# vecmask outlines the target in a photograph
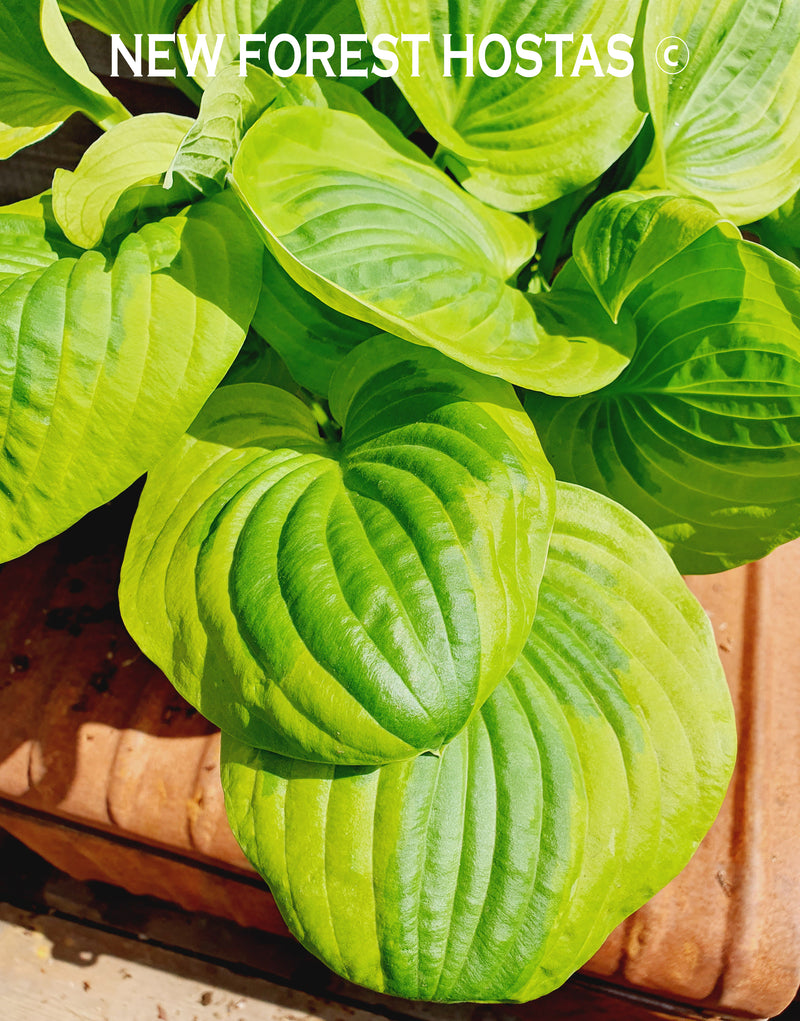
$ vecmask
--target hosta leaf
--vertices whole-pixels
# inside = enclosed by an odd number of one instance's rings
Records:
[[[261,383],[279,387],[299,396],[300,389],[290,373],[286,365],[275,350],[268,345],[260,336],[251,330],[248,334],[242,347],[220,385],[230,385],[242,383]]]
[[[252,325],[284,359],[293,377],[300,385],[317,394],[327,395],[332,374],[347,353],[376,332],[374,327],[338,312],[298,285],[269,253],[264,253],[262,290]]]
[[[614,926],[681,870],[720,808],[733,764],[735,732],[730,700],[708,620],[651,532],[626,510],[589,491],[558,485],[556,519],[533,630],[518,662],[471,722],[437,757],[429,755],[372,769],[303,763],[258,751],[223,736],[222,773],[229,819],[242,848],[267,881],[289,926],[305,946],[349,980],[411,999],[462,1001],[527,1000],[550,991],[584,963]]]
[[[9,0],[5,0],[0,7],[0,160],[54,132],[74,112],[83,112],[104,129],[128,117],[127,112],[90,71],[68,30],[55,0]]]
[[[194,122],[189,118],[168,113],[152,113],[135,117],[115,126],[87,148],[75,171],[56,169],[53,181],[53,212],[66,236],[75,244],[88,250],[129,230],[138,220],[163,217],[170,206],[186,204],[192,193],[188,186],[167,190],[162,185],[162,179],[182,139]]]
[[[463,192],[376,111],[370,123],[352,113],[332,109],[294,108],[268,112],[246,135],[233,166],[233,185],[255,217],[274,256],[294,279],[330,307],[419,344],[429,345],[474,368],[526,386],[561,394],[586,393],[612,380],[628,362],[633,345],[632,325],[625,315],[617,326],[610,322],[590,288],[579,279],[572,290],[559,278],[550,294],[526,295],[508,283],[533,254],[536,236],[520,218],[488,208]]]
[[[369,763],[405,758],[451,740],[512,664],[530,629],[552,521],[553,476],[510,386],[478,375],[433,352],[382,335],[358,347],[339,367],[329,390],[332,413],[343,429],[341,444],[323,441],[309,408],[284,391],[255,384],[224,387],[214,394],[186,437],[149,477],[130,536],[120,589],[123,617],[134,638],[190,702],[219,726],[254,744],[310,760]]]
[[[621,33],[634,37],[640,0],[571,0],[558,4],[524,0],[486,0],[478,5],[462,0],[358,0],[369,36],[386,33],[400,37],[402,33],[429,34],[430,42],[420,47],[418,77],[406,43],[395,79],[423,124],[445,150],[446,164],[469,191],[485,201],[505,209],[521,211],[539,207],[596,179],[625,151],[643,120],[635,104],[631,77],[608,73],[609,66],[622,71],[625,61],[609,59],[607,48],[610,38]],[[476,54],[484,36],[500,35],[509,40],[512,55],[520,35],[538,35],[542,69],[531,78],[514,73],[518,58],[513,54],[507,73],[494,77],[481,71]],[[451,77],[444,77],[445,34],[452,34],[452,50],[466,50],[468,33],[474,34],[474,77],[467,77],[465,60],[454,61]],[[593,66],[574,67],[581,54],[587,34],[595,46],[602,76],[596,78]],[[562,71],[558,73],[556,44],[544,41],[547,33],[573,34],[575,41],[564,45]],[[502,66],[503,53],[496,41],[487,50],[488,62],[494,70]],[[521,62],[524,69],[534,69],[530,58]]]
[[[178,14],[185,5],[184,0],[58,0],[59,5],[64,12],[92,26],[108,35],[119,34],[129,49],[133,52],[136,34],[142,34],[146,41],[148,33],[169,34],[174,31]]]
[[[662,193],[642,193],[626,191],[613,194],[596,203],[578,224],[573,241],[573,254],[577,264],[611,317],[616,321],[625,299],[640,282],[699,237],[717,225],[731,237],[740,237],[739,231],[731,224],[725,224],[711,205],[694,199]]]
[[[638,327],[639,345],[630,366],[611,386],[593,396],[564,402],[531,393],[525,402],[559,479],[578,482],[618,499],[649,524],[663,541],[684,573],[713,572],[754,560],[800,532],[800,271],[760,246],[725,236],[714,228],[643,281],[625,302]]]
[[[55,262],[62,256],[77,256],[81,254],[63,235],[52,214],[52,205],[50,193],[43,194],[0,208],[0,292],[21,274],[37,269],[43,269]]]
[[[800,22],[796,6],[783,0],[662,0],[648,4],[644,32],[644,71],[647,99],[655,130],[655,144],[651,157],[634,186],[683,192],[711,202],[725,216],[742,225],[771,212],[797,190],[800,173]],[[654,56],[665,37],[679,37],[689,49],[688,63],[680,73],[665,74]],[[671,59],[686,60],[684,48]]]
[[[794,196],[771,214],[752,226],[757,233],[761,241],[778,254],[800,266],[800,192],[797,192]]]
[[[185,215],[149,225],[124,240],[113,260],[94,250],[23,274],[0,292],[0,501],[0,561],[9,560],[68,527],[89,510],[111,499],[147,470],[182,433],[226,371],[241,344],[258,294],[260,247],[235,205],[226,198],[195,206]]]
[[[274,37],[283,34],[293,35],[300,43],[304,54],[298,73],[305,73],[306,34],[329,34],[337,43],[341,34],[364,33],[355,0],[219,0],[197,0],[180,25],[178,32],[184,34],[190,51],[196,47],[198,36],[205,34],[212,49],[218,35],[224,35],[219,61],[220,68],[240,59],[240,34],[266,34],[267,43],[261,46],[262,60],[253,62],[267,68],[267,46]],[[276,51],[276,59],[283,69],[292,64],[292,50],[286,45]],[[204,88],[210,83],[202,60],[196,72],[196,80]],[[371,54],[367,57],[368,47],[363,43],[365,59],[359,63],[352,62],[349,67],[356,69],[372,62]],[[340,46],[336,45],[330,68],[338,74]],[[367,85],[367,77],[348,79],[352,83]],[[313,70],[319,77],[326,72],[317,63]]]

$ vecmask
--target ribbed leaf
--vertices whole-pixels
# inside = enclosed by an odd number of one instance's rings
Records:
[[[642,282],[625,302],[638,327],[639,345],[630,366],[611,386],[591,397],[563,402],[532,393],[525,401],[558,478],[588,486],[623,503],[653,528],[684,573],[714,572],[759,558],[800,532],[800,270],[757,245],[724,236],[717,228],[704,235]]]
[[[258,293],[261,248],[233,202],[226,198],[194,206],[186,216],[164,220],[126,238],[113,260],[94,250],[19,275],[0,296],[0,561],[12,559],[72,524],[88,511],[117,495],[160,458],[181,435],[228,368],[242,342]]]
[[[167,113],[152,113],[135,117],[115,126],[91,145],[83,155],[75,171],[57,169],[54,174],[52,194],[53,212],[65,235],[75,244],[88,250],[127,231],[138,222],[163,217],[170,207],[186,204],[193,192],[186,185],[169,191],[162,186],[163,176],[184,136],[194,122],[189,118]]]
[[[256,745],[312,760],[363,763],[384,762],[442,746],[456,734],[513,663],[530,629],[552,521],[553,477],[511,386],[476,374],[434,353],[382,335],[360,346],[340,365],[330,387],[331,410],[344,429],[341,444],[322,441],[310,410],[287,392],[255,384],[226,387],[214,394],[186,437],[149,477],[130,536],[122,574],[121,605],[127,627],[147,655],[163,669],[185,697],[222,728]]]
[[[276,35],[289,34],[298,40],[305,56],[305,36],[310,33],[331,35],[337,43],[331,66],[334,73],[338,73],[340,47],[337,42],[341,34],[358,34],[364,32],[355,0],[229,0],[198,0],[180,24],[178,32],[185,34],[189,49],[193,51],[199,35],[205,34],[213,48],[218,34],[225,36],[220,53],[220,68],[239,59],[241,34],[266,34],[267,43],[261,46],[262,60],[253,62],[267,68],[267,46]],[[290,67],[293,57],[289,46],[285,45],[276,52],[276,58],[282,68]],[[204,88],[210,83],[201,60],[196,73],[197,82]],[[367,84],[367,77],[350,79],[351,83]],[[313,69],[320,77],[324,72],[319,64]],[[304,59],[298,73],[305,73],[306,67]],[[351,68],[356,69],[362,65],[352,62]],[[361,63],[372,63],[371,55]]]
[[[253,749],[223,736],[222,773],[229,819],[242,848],[267,881],[288,924],[304,945],[344,977],[380,991],[416,999],[458,1001],[528,1000],[552,990],[583,964],[614,926],[674,876],[685,864],[719,810],[734,762],[735,732],[730,700],[708,620],[655,538],[633,515],[595,493],[559,484],[555,524],[533,630],[520,660],[471,722],[441,753],[369,770],[301,763]]]
[[[647,98],[655,130],[655,145],[649,161],[633,187],[654,187],[686,193],[711,202],[723,215],[742,225],[771,212],[797,190],[800,173],[800,14],[795,3],[774,0],[661,0],[648,4],[644,32],[644,74]],[[678,36],[689,49],[688,63],[680,73],[665,74],[655,58],[661,39]],[[686,60],[684,47],[671,58]]]
[[[90,71],[68,30],[55,0],[5,0],[0,6],[0,160],[54,132],[74,112],[81,111],[102,127],[108,127],[128,117],[124,108]]]
[[[233,166],[233,185],[262,228],[265,240],[284,269],[301,285],[337,311],[364,320],[415,343],[429,345],[478,370],[551,393],[575,394],[597,389],[613,379],[628,362],[634,341],[631,323],[625,315],[615,327],[580,274],[573,289],[559,278],[550,294],[526,295],[507,283],[532,256],[536,236],[520,218],[485,207],[460,189],[376,111],[369,122],[351,113],[332,109],[296,108],[268,112],[246,135]]]
[[[640,282],[710,229],[718,225],[722,231],[732,237],[741,237],[734,225],[722,222],[714,207],[698,200],[663,193],[615,192],[595,204],[577,225],[572,248],[576,263],[611,317],[616,321],[626,298]]]
[[[481,199],[504,209],[522,211],[539,207],[596,179],[625,151],[642,123],[642,115],[635,105],[631,74],[618,77],[607,69],[624,70],[623,60],[609,60],[607,45],[612,35],[634,36],[640,0],[568,0],[559,3],[534,0],[483,0],[479,5],[468,0],[358,0],[369,35],[410,33],[429,34],[430,42],[420,47],[419,74],[415,77],[409,46],[405,43],[395,80],[424,125],[445,150],[446,164],[469,191]],[[506,74],[488,76],[478,64],[478,49],[484,37],[495,34],[509,39],[512,57]],[[538,35],[541,71],[531,78],[516,73],[516,41],[523,35]],[[474,77],[467,77],[465,60],[453,61],[451,77],[444,77],[445,34],[452,34],[452,51],[468,49],[466,35],[474,34]],[[575,39],[563,45],[562,69],[559,75],[556,43],[544,41],[547,33],[571,34]],[[503,52],[496,41],[487,50],[488,63],[494,70],[503,66]],[[596,48],[599,78],[582,47],[587,34]],[[524,70],[536,70],[532,59],[520,61]],[[575,68],[581,53],[588,63]]]
[[[79,256],[81,252],[67,241],[53,217],[50,193],[43,194],[0,208],[0,292],[21,274],[37,269],[43,269],[55,262],[62,256]]]

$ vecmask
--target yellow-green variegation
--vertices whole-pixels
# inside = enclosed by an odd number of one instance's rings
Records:
[[[297,283],[337,311],[368,322],[412,342],[430,346],[477,370],[553,394],[582,394],[601,387],[615,378],[628,362],[634,343],[632,325],[625,313],[612,324],[596,297],[580,276],[568,288],[558,277],[551,292],[526,295],[514,285],[518,272],[533,256],[537,236],[521,218],[487,207],[458,187],[376,111],[369,122],[347,110],[306,107],[268,111],[246,135],[233,166],[232,185],[252,214],[275,258]]]
[[[563,0],[557,3],[534,0],[358,0],[363,19],[371,38],[381,34],[427,36],[414,62],[411,42],[400,42],[398,69],[394,78],[420,120],[440,144],[444,163],[471,194],[499,208],[516,211],[536,209],[591,182],[611,166],[633,140],[644,118],[634,99],[631,49],[640,8],[640,0]],[[445,62],[447,51],[473,51],[472,74],[465,58]],[[505,73],[487,73],[478,60],[485,45],[485,65],[495,72],[505,68]]]
[[[228,385],[214,394],[186,436],[148,477],[127,548],[120,593],[123,618],[134,639],[190,702],[220,727],[251,744],[307,760],[370,764],[402,759],[445,745],[460,731],[514,662],[530,631],[552,523],[554,483],[534,432],[509,384],[479,375],[433,351],[382,335],[353,350],[334,373],[329,394],[333,419],[343,427],[341,441],[322,438],[309,407],[284,390],[256,384]]]
[[[555,522],[535,622],[521,657],[479,712],[442,753],[371,769],[305,763],[256,750],[223,735],[222,776],[229,819],[242,848],[266,880],[289,927],[304,945],[345,978],[389,994],[425,1001],[523,1001],[548,993],[585,962],[615,926],[682,869],[717,814],[732,770],[736,741],[732,707],[709,621],[652,533],[627,510],[588,490],[558,485]]]
[[[768,214],[796,192],[800,178],[800,15],[796,3],[777,0],[660,0],[647,4],[643,42],[643,62],[638,71],[656,135],[650,158],[633,186],[640,188],[662,188],[708,201],[736,224],[745,224]],[[665,39],[679,48],[666,56],[681,69],[673,73],[664,59]]]
[[[6,258],[4,240],[0,243],[0,363],[0,562],[16,557],[68,527],[92,509],[113,498],[155,463],[185,430],[234,359],[251,318],[260,287],[261,249],[231,195],[196,205],[184,215],[148,225],[123,240],[115,254],[72,249],[50,219],[46,196],[0,211],[0,232],[13,242],[16,264]]]
[[[559,479],[576,482],[613,497],[633,511],[655,531],[684,573],[712,573],[760,558],[776,546],[800,534],[800,269],[765,249],[713,227],[640,281],[621,306],[634,318],[639,343],[630,365],[609,387],[579,399],[561,400],[530,393],[525,402]],[[620,261],[616,278],[624,284],[628,272]]]

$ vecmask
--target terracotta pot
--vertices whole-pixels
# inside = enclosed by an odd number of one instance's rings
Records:
[[[286,932],[270,896],[237,847],[225,821],[218,771],[218,733],[180,698],[128,638],[117,613],[116,592],[123,543],[134,498],[131,494],[95,513],[64,536],[1,568],[0,584],[0,824],[54,864],[79,879],[99,879],[274,932]],[[800,980],[800,794],[800,647],[794,638],[794,600],[800,596],[800,543],[793,543],[760,563],[725,574],[688,580],[712,618],[737,710],[741,744],[736,773],[720,817],[691,863],[677,879],[614,932],[585,970],[612,983],[731,1016],[766,1018],[779,1012],[794,996]]]

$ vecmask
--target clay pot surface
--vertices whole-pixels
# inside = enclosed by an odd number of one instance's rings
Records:
[[[130,493],[61,536],[0,570],[0,824],[61,869],[80,879],[98,879],[276,933],[287,933],[270,895],[244,858],[227,826],[219,781],[218,732],[177,695],[160,672],[138,651],[119,619],[116,591],[126,528],[118,525],[133,505]],[[738,1017],[768,1017],[780,1012],[793,997],[800,981],[800,833],[800,644],[795,639],[794,610],[800,595],[800,541],[780,548],[762,562],[719,575],[688,579],[713,624],[737,712],[740,750],[734,778],[718,820],[685,871],[613,933],[585,969],[591,975],[672,1001]]]

